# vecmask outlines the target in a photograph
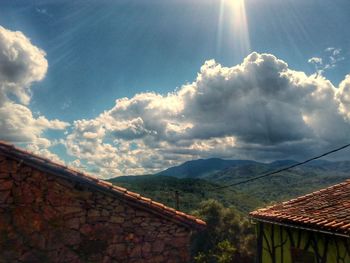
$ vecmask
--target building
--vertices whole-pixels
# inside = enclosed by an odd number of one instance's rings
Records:
[[[206,224],[199,219],[163,205],[122,188],[32,154],[0,141],[0,262],[153,262],[188,262],[190,258],[189,248],[191,233],[205,228]]]
[[[283,203],[278,204],[252,212],[250,215],[257,225],[257,238],[258,258],[257,262],[262,263],[346,263],[350,262],[350,179],[344,182]]]

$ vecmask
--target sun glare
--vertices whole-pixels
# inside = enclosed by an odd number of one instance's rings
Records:
[[[230,24],[230,36],[232,36],[233,47],[235,51],[244,56],[250,53],[250,47],[249,30],[246,13],[245,2],[244,0],[221,0],[220,7],[220,11],[218,25],[218,45],[220,47],[223,35],[222,31],[223,31],[224,16],[227,17]]]

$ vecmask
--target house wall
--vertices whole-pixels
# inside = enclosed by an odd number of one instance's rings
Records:
[[[0,262],[153,262],[189,262],[190,231],[181,225],[126,203],[122,200],[111,195],[87,188],[81,185],[35,169],[4,157],[0,156]]]
[[[289,228],[272,224],[257,222],[258,250],[258,263],[293,263],[291,253],[292,248],[297,248],[306,251],[312,252],[314,255],[315,263],[350,263],[350,239],[342,237],[293,228]],[[314,262],[306,262],[310,263]]]

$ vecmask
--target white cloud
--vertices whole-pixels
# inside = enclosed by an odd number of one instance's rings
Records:
[[[29,39],[19,31],[10,31],[0,26],[0,105],[5,101],[9,100],[8,95],[13,94],[19,99],[21,103],[28,104],[30,100],[29,88],[32,82],[42,80],[46,73],[48,65],[44,51],[31,44]]]
[[[72,132],[67,136],[66,146],[70,154],[85,161],[103,176],[110,177],[117,175],[154,172],[190,159],[202,157],[247,158],[264,160],[280,158],[295,158],[349,139],[348,131],[350,127],[344,116],[348,113],[347,80],[341,85],[341,93],[323,76],[309,76],[302,72],[291,70],[285,62],[269,54],[252,53],[239,65],[232,67],[224,67],[213,60],[205,62],[194,82],[184,85],[175,92],[164,95],[149,93],[140,93],[131,98],[118,99],[115,106],[99,115],[96,119],[75,121]]]
[[[340,111],[347,120],[350,121],[350,74],[346,76],[344,80],[340,83],[339,88],[337,92],[337,98],[340,104]]]
[[[151,173],[190,159],[214,157],[246,159],[271,160],[281,158],[291,159],[312,154],[334,144],[340,144],[349,140],[350,116],[350,74],[345,78],[337,88],[321,74],[326,70],[334,68],[339,61],[343,60],[340,49],[328,48],[324,57],[313,57],[308,61],[314,64],[319,74],[309,76],[304,73],[290,69],[287,63],[270,54],[251,53],[241,64],[231,67],[225,67],[212,60],[205,61],[194,82],[184,85],[174,92],[163,95],[150,92],[137,94],[133,97],[117,99],[114,107],[103,112],[95,119],[75,121],[64,142],[69,154],[78,158],[71,163],[72,166],[90,170],[104,177],[112,177],[117,175]],[[0,26],[0,139],[18,143],[27,143],[28,149],[53,160],[61,162],[60,158],[48,149],[56,144],[45,138],[45,131],[52,129],[57,130],[65,130],[69,124],[59,120],[50,120],[41,115],[34,116],[29,107],[31,95],[30,85],[45,78],[48,65],[44,51],[32,44],[30,40],[20,32],[10,31]],[[63,104],[63,109],[70,106],[68,102]]]
[[[1,139],[4,140],[14,142],[26,142],[39,143],[42,139],[41,137],[44,131],[48,129],[55,129],[60,130],[65,129],[68,125],[67,123],[57,120],[49,120],[42,116],[35,118],[29,108],[25,106],[18,104],[10,102],[5,102],[0,109],[0,129]]]
[[[313,57],[309,59],[308,62],[313,64],[322,65],[323,63],[323,62],[322,58],[318,57]]]
[[[40,156],[51,160],[57,163],[64,164],[65,162],[56,154],[55,154],[48,150],[48,146],[49,147],[53,145],[50,143],[45,145],[35,144],[32,143],[27,145],[27,149],[31,152],[32,152]]]
[[[52,14],[49,13],[47,8],[41,8],[37,7],[36,9],[35,7],[35,11],[39,14],[49,17],[52,17]]]
[[[319,57],[313,57],[308,60],[308,62],[314,65],[316,72],[317,75],[321,75],[327,70],[335,68],[339,62],[345,59],[345,57],[341,55],[342,51],[340,48],[329,47],[324,50],[325,54],[324,52],[323,58]]]
[[[10,31],[0,26],[0,139],[16,143],[28,143],[28,148],[34,151],[52,159],[59,160],[58,156],[51,154],[47,148],[52,146],[52,143],[42,135],[49,129],[60,130],[64,130],[69,124],[59,120],[49,120],[44,116],[34,117],[28,106],[31,96],[30,87],[33,82],[43,80],[47,71],[48,64],[45,56],[45,52],[32,44],[28,38],[22,33],[18,31]]]

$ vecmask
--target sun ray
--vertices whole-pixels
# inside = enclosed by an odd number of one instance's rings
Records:
[[[245,1],[243,0],[231,0],[230,3],[229,7],[230,5],[233,15],[233,23],[232,27],[233,31],[234,42],[238,51],[241,54],[246,54],[250,53],[250,45],[249,30],[248,25],[245,5]]]
[[[220,53],[221,49],[222,42],[223,26],[224,14],[224,10],[225,0],[220,0],[220,4],[219,15],[218,21],[217,38],[217,52]]]
[[[245,0],[221,0],[220,5],[218,21],[217,48],[218,51],[220,51],[223,39],[223,38],[228,37],[232,39],[228,40],[233,43],[231,47],[234,51],[235,55],[244,56],[248,55],[251,51],[250,42],[248,22],[246,13]],[[227,35],[224,35],[225,22],[229,23]]]

